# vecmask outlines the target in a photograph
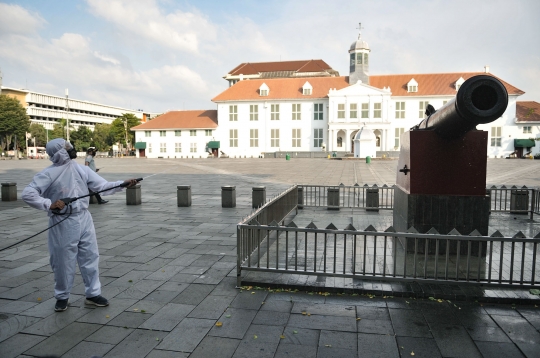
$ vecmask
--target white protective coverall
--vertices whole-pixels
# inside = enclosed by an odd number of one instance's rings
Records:
[[[68,299],[73,285],[77,260],[84,283],[86,297],[94,297],[101,294],[101,285],[99,279],[99,255],[94,225],[91,215],[88,210],[89,198],[87,197],[71,203],[72,213],[68,219],[50,229],[48,233],[48,244],[50,255],[50,263],[54,273],[55,283],[55,299],[60,300]],[[27,204],[37,209],[48,211],[49,221],[49,227],[64,219],[66,215],[54,215],[50,209],[51,204],[60,199],[78,197],[89,193],[89,189],[95,192],[114,187],[125,181],[108,182],[86,166],[82,166],[71,160],[67,151],[72,148],[71,144],[63,139],[55,139],[46,144],[46,150],[53,164],[34,176],[33,181],[23,190],[22,197]],[[123,187],[106,191],[101,195],[109,195],[122,191]],[[70,207],[66,206],[62,211],[69,211]]]

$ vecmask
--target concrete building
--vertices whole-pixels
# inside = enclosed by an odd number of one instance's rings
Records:
[[[215,139],[215,131],[217,127],[217,110],[189,110],[187,111],[171,111],[159,116],[152,120],[132,128],[135,133],[135,147],[137,157],[158,158],[205,158],[209,156],[219,156],[220,141]]]
[[[125,113],[133,114],[143,122],[145,122],[155,116],[155,113],[145,112],[141,110],[133,110],[86,101],[64,97],[40,93],[24,89],[18,89],[1,86],[1,93],[18,99],[25,108],[32,123],[37,123],[43,125],[47,130],[52,130],[55,124],[59,123],[60,119],[69,119],[70,125],[76,129],[81,125],[85,125],[93,130],[95,124],[101,123],[110,124],[115,119]]]

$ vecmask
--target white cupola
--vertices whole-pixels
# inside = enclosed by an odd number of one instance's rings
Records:
[[[350,85],[355,84],[360,80],[362,83],[369,84],[369,54],[370,50],[369,46],[366,41],[363,40],[361,36],[361,31],[362,27],[360,22],[358,39],[352,43],[349,50],[350,66],[349,83]]]

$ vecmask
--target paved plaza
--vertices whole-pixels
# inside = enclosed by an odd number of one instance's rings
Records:
[[[236,289],[236,224],[251,211],[252,186],[265,185],[268,199],[294,184],[395,184],[397,160],[374,161],[370,164],[355,160],[299,159],[166,159],[96,158],[102,176],[110,181],[142,176],[142,206],[127,206],[124,193],[107,197],[109,204],[90,206],[96,229],[100,251],[100,274],[103,294],[112,303],[107,308],[92,308],[84,305],[82,277],[77,273],[68,311],[54,313],[53,277],[49,262],[45,232],[17,247],[0,252],[0,357],[37,357],[49,355],[71,357],[239,357],[534,357],[540,356],[540,309],[535,305],[518,305],[424,299],[260,289],[256,287]],[[48,221],[45,213],[28,207],[20,198],[22,190],[35,174],[51,162],[44,160],[0,161],[0,182],[17,182],[19,201],[0,203],[0,249],[26,238],[46,228]],[[487,184],[540,186],[540,160],[488,159]],[[531,222],[524,217],[498,216],[496,224],[505,235],[512,235],[517,226],[529,237],[538,233],[540,217]],[[237,208],[221,208],[221,185],[236,185]],[[176,207],[176,185],[192,185],[192,207]],[[371,220],[359,215],[354,219],[358,229]],[[296,222],[303,225],[314,219],[307,214]],[[324,214],[318,213],[315,220],[324,220]],[[383,225],[390,219],[381,214]]]

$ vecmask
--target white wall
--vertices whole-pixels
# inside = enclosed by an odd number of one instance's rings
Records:
[[[198,158],[202,156],[202,158],[208,157],[208,153],[205,151],[206,145],[209,141],[212,141],[215,136],[215,130],[212,130],[212,136],[206,136],[205,129],[196,129],[196,136],[191,136],[189,129],[183,129],[180,136],[175,136],[175,130],[166,130],[166,137],[160,137],[160,130],[151,130],[151,136],[146,138],[144,129],[135,131],[136,142],[146,142],[146,147],[145,154],[147,158],[156,158],[160,157],[167,158],[189,158],[193,157]],[[160,143],[166,143],[166,152],[160,152]],[[181,152],[176,152],[175,149],[176,148],[175,143],[181,143]],[[191,152],[191,143],[196,143],[196,152]],[[136,150],[137,157],[139,154],[139,150]],[[217,137],[215,140],[219,140]]]

